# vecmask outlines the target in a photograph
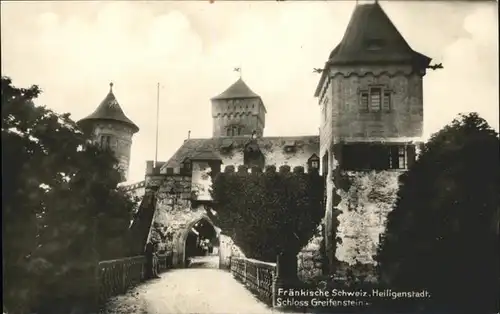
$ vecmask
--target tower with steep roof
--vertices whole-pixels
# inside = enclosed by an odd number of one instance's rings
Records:
[[[133,135],[139,131],[138,126],[127,117],[120,106],[113,92],[113,83],[110,83],[110,89],[108,94],[93,113],[77,122],[84,132],[91,134],[93,139],[102,147],[110,148],[114,153],[118,160],[120,169],[122,173],[122,180],[126,181],[128,177],[129,166],[131,151],[132,139]]]
[[[322,171],[327,181],[325,192],[326,204],[326,244],[330,262],[333,263],[335,254],[334,245],[336,236],[332,224],[346,202],[341,202],[339,206],[333,203],[334,189],[343,187],[339,179],[346,173],[356,173],[359,177],[371,172],[397,173],[406,169],[415,160],[415,148],[422,135],[423,127],[423,78],[431,59],[413,50],[396,28],[377,1],[373,3],[357,4],[342,39],[329,55],[315,93],[321,109],[320,140],[320,154]],[[373,209],[381,206],[376,204],[371,204]]]
[[[260,96],[253,92],[243,80],[240,78],[221,94],[212,98],[213,137],[251,136],[254,134],[259,137],[263,136],[265,121],[266,109]]]

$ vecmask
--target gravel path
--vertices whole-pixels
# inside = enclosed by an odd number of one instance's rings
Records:
[[[231,314],[252,314],[281,313],[270,308],[255,298],[244,286],[234,279],[231,273],[211,267],[218,267],[218,257],[209,257],[196,258],[191,264],[191,268],[170,270],[160,275],[160,279],[152,280],[132,289],[129,293],[111,299],[106,309],[100,314],[182,314],[187,313],[192,314],[196,313]]]

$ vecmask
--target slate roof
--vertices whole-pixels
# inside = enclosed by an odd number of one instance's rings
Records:
[[[260,96],[251,90],[248,86],[242,79],[243,78],[240,78],[222,93],[219,95],[212,98],[212,100],[232,99],[253,98],[260,98]]]
[[[209,150],[201,150],[203,151],[195,150],[192,154],[188,154],[191,156],[187,157],[192,160],[202,160],[206,161],[211,160],[221,160],[221,157],[216,152]]]
[[[110,88],[109,92],[105,98],[100,104],[94,112],[88,116],[78,121],[79,124],[85,121],[94,120],[109,120],[122,122],[132,128],[134,133],[138,132],[139,130],[138,126],[134,123],[125,115],[116,98],[112,91],[113,83],[110,83]]]
[[[330,54],[325,66],[332,65],[386,64],[410,64],[417,68],[425,69],[430,63],[431,58],[413,50],[383,10],[378,2],[367,4],[357,4],[351,17],[341,42],[336,46]],[[315,97],[318,97],[322,86],[328,74],[326,69],[322,74],[315,93]]]
[[[407,63],[414,63],[426,67],[429,63],[431,59],[415,51],[411,48],[383,10],[378,2],[373,3],[357,5],[352,15],[343,37],[341,41],[331,53],[328,62],[330,64],[375,63],[394,63],[398,62]]]
[[[246,144],[251,142],[251,138],[247,136],[239,136],[241,137],[222,138],[188,139],[183,144],[173,155],[162,168],[162,171],[168,168],[173,168],[180,167],[185,158],[192,158],[202,152],[211,152],[216,156],[220,156],[220,160],[229,158],[222,156],[226,154],[220,151],[222,147],[226,147],[230,144],[232,149],[238,150],[242,150]],[[319,154],[319,136],[278,137],[261,137],[256,139],[256,143],[258,144],[260,149],[265,154],[272,150],[273,148],[278,147],[282,150],[286,143],[295,142],[297,146],[306,146],[308,152]]]

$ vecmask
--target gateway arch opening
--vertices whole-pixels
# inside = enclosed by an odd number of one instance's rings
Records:
[[[203,217],[193,225],[188,232],[185,243],[185,258],[184,262],[186,267],[193,268],[218,268],[219,260],[218,254],[219,242],[218,233],[212,223]]]

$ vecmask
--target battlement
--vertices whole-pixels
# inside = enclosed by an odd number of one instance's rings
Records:
[[[146,161],[146,176],[154,175],[158,175],[161,173],[160,170],[163,165],[167,163],[164,161],[157,161],[155,166],[155,162],[151,160],[147,160],[149,161]]]
[[[223,173],[265,173],[275,173],[278,171],[280,173],[307,174],[305,173],[314,174],[319,174],[319,169],[312,169],[308,171],[302,166],[296,166],[292,169],[289,165],[281,165],[277,170],[276,166],[272,165],[265,166],[264,169],[258,166],[248,167],[244,165],[238,165],[236,169],[234,165],[229,165],[224,168]]]
[[[146,183],[144,180],[139,182],[126,185],[121,186],[120,188],[127,192],[130,191],[141,188],[144,188],[146,184]]]

